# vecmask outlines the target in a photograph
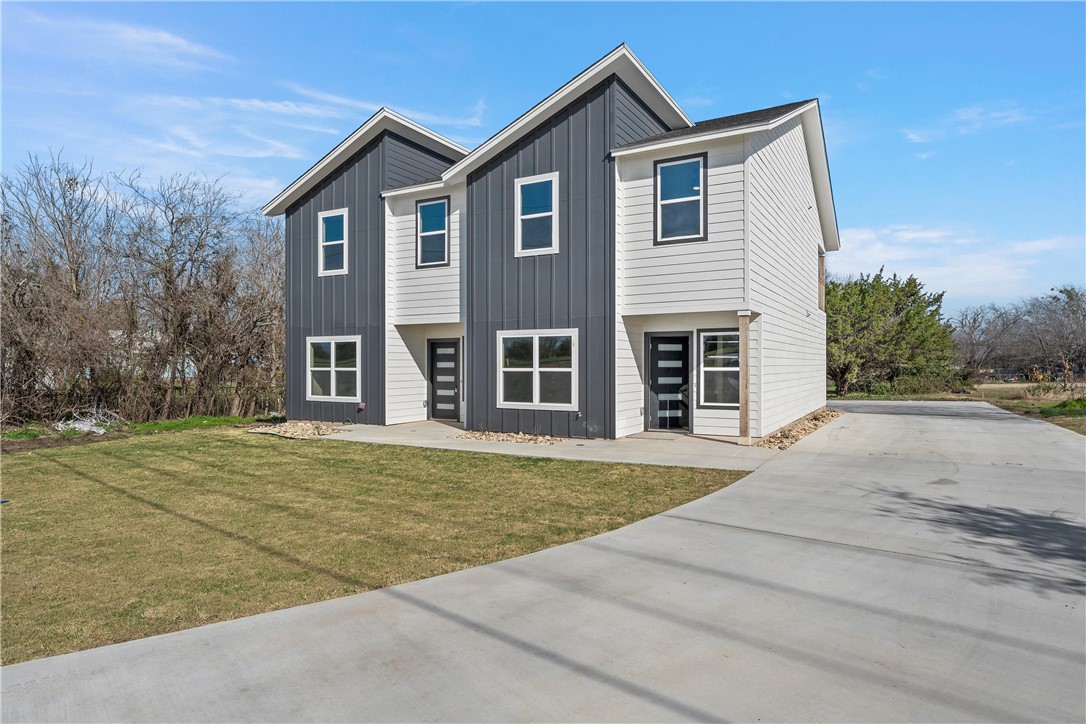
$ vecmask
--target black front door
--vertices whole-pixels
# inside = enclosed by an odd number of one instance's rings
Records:
[[[460,397],[459,390],[460,370],[459,339],[454,339],[428,340],[430,417],[434,419],[453,420],[460,420]]]
[[[647,400],[649,429],[689,430],[689,336],[649,336],[649,378]]]

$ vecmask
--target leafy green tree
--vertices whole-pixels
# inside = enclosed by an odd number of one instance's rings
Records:
[[[926,293],[922,284],[913,275],[903,280],[896,275],[885,277],[881,269],[876,275],[840,280],[828,279],[826,287],[827,339],[827,373],[836,385],[837,393],[842,395],[854,390],[913,393],[945,388],[955,379],[952,326],[943,319],[941,309],[943,293]]]

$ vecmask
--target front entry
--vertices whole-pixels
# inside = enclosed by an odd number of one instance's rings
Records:
[[[689,430],[690,422],[689,399],[689,336],[653,335],[648,339],[649,377],[647,388],[647,429],[680,430]]]
[[[428,340],[429,376],[429,416],[433,419],[456,421],[460,419],[460,396],[459,392],[460,368],[459,339]]]

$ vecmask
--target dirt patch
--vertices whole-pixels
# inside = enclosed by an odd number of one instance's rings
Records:
[[[804,437],[840,416],[845,412],[827,408],[823,408],[815,412],[765,438],[758,441],[754,446],[770,448],[781,450],[787,449]]]
[[[507,433],[484,431],[467,431],[451,436],[455,439],[464,439],[521,443],[541,445],[553,445],[561,442],[566,438],[544,435],[538,435],[519,433]]]
[[[343,424],[314,421],[290,421],[282,423],[255,427],[250,427],[248,431],[254,433],[270,434],[293,439],[316,439],[322,436],[334,433]]]
[[[41,449],[82,445],[121,439],[129,436],[124,433],[108,433],[99,435],[86,433],[76,436],[68,437],[57,435],[50,435],[37,438],[21,439],[5,439],[0,442],[0,453],[5,454],[31,451]]]

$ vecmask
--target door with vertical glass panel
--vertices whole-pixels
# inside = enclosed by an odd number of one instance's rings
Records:
[[[649,375],[647,400],[649,429],[689,430],[689,336],[679,336],[650,336],[649,341]]]
[[[460,420],[460,397],[459,390],[460,370],[459,339],[443,339],[428,341],[430,415],[431,419]]]

